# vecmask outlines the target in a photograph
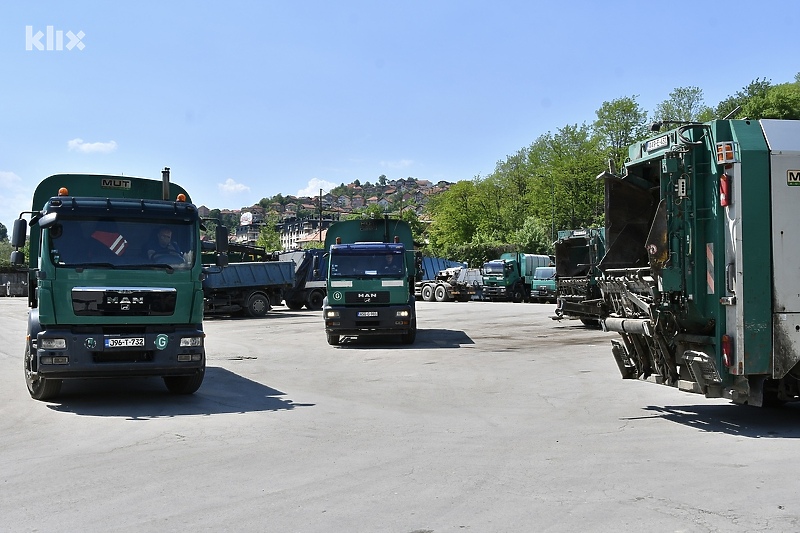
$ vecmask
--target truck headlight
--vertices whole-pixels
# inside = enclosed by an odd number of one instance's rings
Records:
[[[45,350],[49,350],[66,349],[66,338],[42,338],[40,342],[39,348]]]
[[[180,347],[199,347],[203,346],[203,338],[198,336],[194,337],[182,337],[180,341]]]
[[[338,310],[334,310],[330,309],[325,311],[325,318],[339,318],[340,314]]]
[[[407,310],[400,310],[396,312],[396,317],[408,317],[410,314],[411,313]]]

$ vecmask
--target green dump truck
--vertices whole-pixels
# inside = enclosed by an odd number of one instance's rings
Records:
[[[201,386],[205,371],[202,270],[200,247],[201,220],[185,189],[169,182],[169,168],[162,170],[162,180],[102,175],[61,174],[48,177],[39,184],[33,195],[32,210],[21,213],[12,230],[12,263],[20,265],[26,262],[22,250],[27,234],[25,215],[30,215],[29,269],[29,311],[24,358],[24,373],[31,397],[44,401],[59,395],[63,379],[82,378],[161,376],[167,388],[174,393],[191,394]],[[225,252],[227,230],[219,228],[217,252]],[[223,266],[226,257],[221,253],[218,264]]]
[[[334,224],[328,229],[325,244],[328,255],[327,295],[323,303],[323,315],[327,340],[330,345],[338,345],[343,337],[357,337],[375,335],[399,335],[404,344],[415,342],[417,323],[414,289],[415,281],[421,277],[420,256],[414,249],[410,226],[404,221],[385,218],[342,221]]]

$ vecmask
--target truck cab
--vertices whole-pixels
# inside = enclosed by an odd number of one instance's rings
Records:
[[[531,288],[531,301],[556,303],[556,270],[554,266],[548,266],[546,267],[537,267],[534,273]]]

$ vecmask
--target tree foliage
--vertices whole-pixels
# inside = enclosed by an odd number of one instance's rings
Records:
[[[600,142],[607,147],[608,157],[613,160],[616,168],[621,168],[626,157],[628,146],[634,142],[648,136],[647,113],[636,101],[636,96],[625,97],[603,103],[596,113],[597,118],[593,125],[594,131],[600,138]]]
[[[714,115],[714,111],[703,103],[703,90],[697,87],[692,86],[690,87],[680,87],[673,90],[669,95],[669,99],[658,104],[654,114],[654,119],[658,121],[686,121],[686,122],[710,120]]]
[[[276,251],[281,249],[280,231],[278,229],[278,225],[280,221],[278,216],[274,214],[267,216],[260,230],[259,236],[256,243],[257,246],[262,248],[268,252]]]
[[[743,106],[742,111],[743,115],[753,119],[767,118],[774,119],[800,119],[800,82],[793,82],[770,87],[764,91],[751,97]]]

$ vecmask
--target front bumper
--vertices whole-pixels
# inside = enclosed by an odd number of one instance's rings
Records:
[[[373,306],[346,307],[340,306],[323,308],[323,314],[326,333],[344,336],[382,335],[387,334],[402,334],[411,331],[415,326],[414,314],[415,310],[411,305],[392,305],[379,307]]]
[[[98,328],[48,329],[39,333],[31,347],[31,353],[36,355],[31,364],[33,370],[43,377],[60,379],[106,377],[188,376],[202,372],[205,367],[204,335],[202,330],[188,326],[180,328],[146,328],[134,331],[112,332]],[[140,346],[124,346],[124,340],[133,343],[130,339],[144,339]],[[181,346],[181,338],[196,339],[193,346]],[[65,339],[65,348],[53,347],[54,339]]]

